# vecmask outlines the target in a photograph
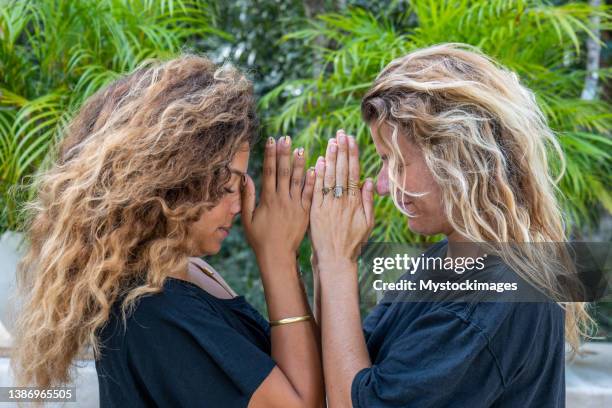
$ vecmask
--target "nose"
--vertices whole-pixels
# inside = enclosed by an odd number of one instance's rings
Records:
[[[237,197],[230,205],[230,213],[233,215],[231,216],[235,216],[241,212],[241,201],[240,197]]]
[[[385,165],[380,171],[377,176],[376,187],[378,195],[385,196],[389,195],[389,186],[388,173]]]

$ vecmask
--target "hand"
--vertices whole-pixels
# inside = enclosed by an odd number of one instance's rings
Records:
[[[293,150],[293,160],[290,159],[291,145],[291,138],[287,136],[282,138],[277,142],[271,137],[266,144],[264,156],[262,190],[259,205],[255,209],[255,188],[252,179],[247,176],[246,184],[243,190],[242,220],[245,230],[247,240],[258,258],[265,256],[273,257],[278,255],[289,254],[294,257],[307,230],[315,178],[313,168],[308,171],[304,180],[304,170],[305,160],[302,148]]]
[[[356,262],[360,249],[360,244],[366,241],[374,225],[373,206],[373,183],[368,179],[360,190],[359,186],[360,172],[358,152],[358,148],[354,138],[345,134],[343,130],[338,130],[336,139],[330,139],[327,148],[325,159],[319,157],[316,167],[316,177],[313,202],[310,214],[310,233],[315,254],[314,259],[318,266],[324,263],[348,260],[352,262]],[[334,186],[340,186],[344,188],[341,197],[335,197]]]

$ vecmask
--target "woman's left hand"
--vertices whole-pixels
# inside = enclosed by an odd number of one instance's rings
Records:
[[[360,245],[366,242],[374,224],[373,205],[373,184],[371,180],[367,180],[361,189],[359,188],[360,170],[357,144],[353,137],[346,135],[343,130],[338,130],[336,139],[329,139],[325,160],[320,156],[316,165],[316,177],[313,199],[310,214],[310,236],[318,265],[329,263],[346,261],[355,262],[360,252]]]

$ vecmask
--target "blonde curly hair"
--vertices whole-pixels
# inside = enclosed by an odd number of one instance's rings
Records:
[[[491,243],[507,264],[524,279],[554,298],[568,300],[568,289],[560,286],[560,270],[564,266],[564,277],[576,279],[563,245],[498,245],[502,243],[561,243],[567,239],[554,188],[564,171],[564,156],[556,137],[549,127],[532,91],[521,84],[518,76],[471,46],[464,44],[442,44],[414,51],[389,63],[378,76],[362,101],[361,108],[364,121],[379,127],[384,123],[392,127],[392,135],[386,143],[392,153],[389,162],[389,177],[393,200],[397,208],[409,217],[413,216],[397,200],[403,195],[421,196],[423,192],[407,192],[394,169],[402,169],[404,162],[398,143],[398,137],[406,137],[420,149],[428,167],[441,190],[445,214],[453,229],[472,242]],[[586,304],[581,302],[558,302],[565,309],[565,336],[574,351],[578,349],[581,335],[586,336],[593,322],[586,311]],[[550,172],[548,158],[550,150],[558,155],[562,167],[557,179]],[[551,259],[550,250],[559,252]]]

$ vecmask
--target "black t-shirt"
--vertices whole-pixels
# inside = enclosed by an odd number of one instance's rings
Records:
[[[564,311],[554,302],[524,303],[481,302],[477,303],[388,301],[385,297],[364,320],[364,333],[372,365],[358,372],[352,383],[351,395],[354,407],[492,407],[503,408],[526,407],[565,407],[564,338]],[[447,242],[432,247],[430,254],[445,254]],[[495,264],[492,268],[508,267],[503,264]]]
[[[268,323],[242,296],[231,299],[218,299],[190,282],[169,278],[164,282],[163,292],[141,298],[133,314],[129,316],[124,330],[117,303],[113,308],[111,319],[101,332],[102,354],[96,365],[98,375],[101,407],[246,407],[252,395],[276,364],[271,358],[270,329]]]

